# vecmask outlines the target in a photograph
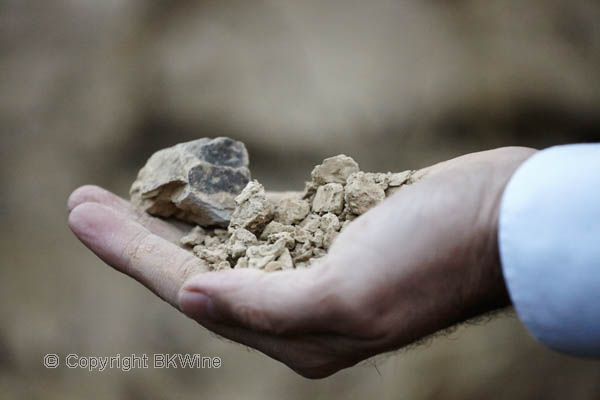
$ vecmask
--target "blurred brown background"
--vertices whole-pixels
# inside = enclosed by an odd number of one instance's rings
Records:
[[[0,314],[0,388],[1,398],[135,398],[278,399],[283,398],[480,399],[592,399],[600,397],[600,363],[556,355],[532,340],[513,314],[462,328],[429,344],[377,359],[320,381],[307,381],[263,355],[215,338],[135,283],[102,264],[71,235],[66,224],[66,197],[76,186],[87,183],[100,184],[124,196],[142,163],[154,150],[197,137],[227,135],[248,143],[254,175],[271,189],[299,189],[312,166],[324,157],[344,152],[356,158],[364,170],[400,170],[419,167],[467,152],[507,145],[549,146],[557,143],[600,140],[600,2],[590,0],[476,1],[323,1],[57,0],[51,1],[1,0],[0,5]],[[91,355],[189,353],[222,356],[224,366],[218,370],[142,370],[96,373],[62,368],[44,369],[41,358],[47,353]]]

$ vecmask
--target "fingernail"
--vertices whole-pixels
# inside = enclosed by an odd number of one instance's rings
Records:
[[[189,317],[195,319],[215,319],[216,315],[213,302],[211,298],[205,294],[200,292],[184,290],[181,295],[179,300],[179,304],[182,311],[185,314]]]

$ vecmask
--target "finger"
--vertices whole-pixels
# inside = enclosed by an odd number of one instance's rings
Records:
[[[92,185],[86,185],[78,188],[70,195],[67,204],[69,212],[81,204],[89,202],[102,204],[115,210],[121,213],[127,218],[135,220],[153,233],[164,238],[169,241],[178,244],[181,237],[189,231],[190,227],[186,224],[176,221],[166,221],[159,218],[152,217],[146,213],[133,207],[130,202],[100,187]]]
[[[201,272],[208,270],[207,265],[187,251],[154,234],[134,220],[126,218],[115,210],[102,204],[96,203],[84,203],[74,207],[69,216],[69,224],[72,230],[81,241],[105,262],[120,271],[134,278],[165,300],[176,307],[178,306],[178,293],[182,285],[189,277]]]
[[[338,295],[335,285],[325,274],[321,274],[322,269],[316,266],[310,269],[266,273],[259,270],[246,269],[222,271],[194,276],[183,286],[180,296],[180,308],[187,315],[199,321],[205,320],[242,327],[260,332],[276,334],[294,334],[306,332],[343,332],[346,327],[345,323],[350,312],[349,303],[343,296]]]

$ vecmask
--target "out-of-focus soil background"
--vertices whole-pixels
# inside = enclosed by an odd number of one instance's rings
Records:
[[[138,398],[275,399],[287,398],[468,399],[600,399],[600,364],[555,354],[532,340],[513,314],[465,327],[425,345],[375,360],[344,371],[322,381],[307,381],[266,356],[215,338],[135,283],[102,264],[72,236],[66,224],[66,197],[79,184],[96,183],[125,196],[137,170],[154,150],[202,136],[226,135],[245,141],[250,149],[253,174],[271,189],[300,189],[312,166],[324,157],[340,153],[352,155],[366,171],[414,169],[464,153],[507,145],[524,145],[542,148],[558,143],[600,140],[600,2],[590,0],[420,1],[259,1],[57,0],[52,1],[4,0],[0,1],[0,388],[1,398]],[[198,353],[223,357],[223,368],[216,370],[156,369],[94,373],[64,368],[44,369],[41,358],[47,353],[93,355],[176,353]]]

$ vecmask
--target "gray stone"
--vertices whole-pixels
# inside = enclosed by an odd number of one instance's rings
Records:
[[[134,205],[153,215],[164,217],[171,217],[205,226],[227,226],[236,207],[235,198],[250,181],[249,159],[247,151],[243,143],[224,137],[219,137],[214,139],[204,138],[180,144],[154,153],[140,171],[130,190],[131,200]]]

